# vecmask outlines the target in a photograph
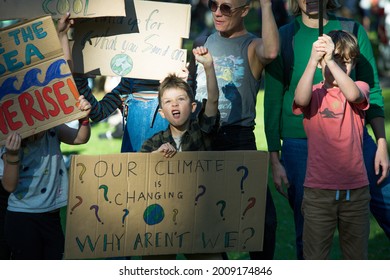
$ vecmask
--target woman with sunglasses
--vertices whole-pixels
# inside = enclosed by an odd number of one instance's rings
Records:
[[[212,13],[216,32],[208,36],[206,41],[202,38],[195,39],[195,45],[203,45],[208,48],[213,55],[216,74],[220,94],[219,101],[219,108],[221,115],[221,126],[213,148],[220,151],[233,150],[257,150],[254,132],[256,108],[256,98],[260,88],[260,81],[264,67],[276,57],[279,49],[279,40],[277,28],[272,10],[271,0],[259,0],[262,11],[262,39],[248,32],[244,23],[244,18],[248,15],[250,8],[250,0],[210,0],[208,5]],[[250,258],[255,259],[273,259],[275,247],[276,221],[276,210],[269,190],[267,187],[267,195],[263,252],[250,252]],[[201,65],[195,66],[192,60],[190,67],[190,79],[193,83],[196,100],[201,102],[203,98],[207,98],[205,71]]]
[[[297,259],[303,259],[303,243],[302,239],[304,219],[301,210],[307,162],[308,147],[306,134],[303,126],[303,115],[293,115],[292,106],[296,86],[306,67],[305,61],[309,60],[311,50],[307,46],[318,39],[320,26],[319,17],[318,0],[289,0],[289,6],[294,18],[293,22],[280,28],[281,45],[290,46],[292,54],[286,46],[280,49],[280,54],[272,63],[268,65],[265,73],[264,122],[273,175],[273,180],[277,191],[289,199],[290,205],[294,212]],[[384,106],[375,59],[370,41],[362,25],[352,20],[353,26],[348,31],[353,32],[357,38],[361,54],[358,58],[354,71],[351,75],[353,79],[367,82],[370,86],[370,107],[366,112],[366,123],[371,124],[376,140],[376,144],[364,127],[363,140],[363,153],[370,184],[370,192],[371,196],[370,209],[387,236],[390,239],[390,192],[389,161],[384,124]],[[340,7],[338,0],[324,0],[322,31],[326,34],[333,30],[347,29],[350,20],[336,17],[331,11]],[[317,69],[313,82],[318,83],[323,79],[321,69]],[[290,57],[294,59],[290,61],[285,58]],[[289,27],[293,30],[288,32]],[[287,191],[283,188],[288,187]]]

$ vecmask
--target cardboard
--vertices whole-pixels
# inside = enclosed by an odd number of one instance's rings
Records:
[[[83,117],[86,113],[79,110],[76,105],[79,94],[77,90],[69,67],[63,56],[62,49],[54,24],[50,15],[16,25],[0,32],[0,145],[4,144],[7,135],[12,131],[17,131],[24,138],[63,123]]]
[[[202,253],[236,251],[255,251],[262,250],[268,169],[268,153],[257,151],[230,151],[228,152],[180,152],[170,159],[166,159],[160,153],[127,153],[111,155],[92,156],[80,155],[72,157],[70,176],[70,186],[66,228],[65,259],[80,259],[184,253]]]
[[[189,37],[190,26],[191,6],[187,4],[180,4],[150,1],[126,0],[126,18],[101,18],[93,20],[84,20],[75,26],[73,53],[74,71],[78,73],[87,73],[99,75],[118,76],[161,80],[169,73],[178,72],[185,66],[187,58],[187,51],[182,48],[182,39]]]
[[[0,20],[21,18],[24,19],[30,19],[46,15],[50,15],[54,18],[59,18],[68,12],[71,13],[71,18],[87,17],[85,18],[107,16],[125,16],[125,11],[124,0],[44,0],[13,0],[5,1],[0,1]]]

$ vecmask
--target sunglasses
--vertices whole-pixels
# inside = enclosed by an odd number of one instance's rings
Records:
[[[208,5],[209,8],[212,12],[216,12],[218,9],[219,8],[222,15],[227,16],[231,16],[236,9],[242,8],[248,5],[249,4],[245,4],[241,6],[234,8],[233,8],[227,4],[223,3],[219,5],[218,4],[218,3],[212,0],[209,0]]]

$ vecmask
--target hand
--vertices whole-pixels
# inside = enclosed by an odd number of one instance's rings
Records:
[[[78,108],[82,111],[90,111],[91,109],[91,105],[88,100],[87,101],[83,95],[80,95],[78,99]]]
[[[385,141],[378,141],[378,145],[375,157],[375,174],[377,175],[381,175],[377,182],[378,185],[384,181],[389,175],[389,159],[387,149],[387,142]],[[380,174],[380,171],[382,171],[382,174]]]
[[[57,23],[57,31],[59,35],[59,37],[63,36],[67,36],[67,33],[70,28],[74,23],[74,19],[70,19],[70,13],[68,12],[59,19]]]
[[[320,43],[321,41],[321,46],[322,52],[323,50],[325,54],[324,57],[325,62],[329,62],[329,61],[333,60],[333,54],[335,47],[331,37],[325,34],[323,34],[319,39]]]
[[[278,162],[274,163],[272,163],[272,169],[273,181],[276,188],[278,192],[284,196],[286,198],[288,198],[288,195],[285,189],[284,188],[285,185],[287,189],[289,187],[289,183],[287,177],[285,169],[279,160]]]
[[[5,146],[7,153],[7,158],[11,156],[18,156],[21,145],[21,141],[22,139],[19,133],[15,132],[11,132],[8,136],[6,140]]]
[[[158,152],[163,153],[164,157],[170,158],[174,156],[175,155],[177,151],[176,148],[169,143],[163,143],[158,150],[154,152]]]
[[[312,47],[311,58],[312,59],[317,63],[319,63],[324,56],[325,55],[324,44],[322,41],[318,40],[314,42]]]
[[[212,65],[213,63],[213,59],[207,48],[203,46],[200,46],[193,49],[193,53],[197,62],[201,63],[204,67],[208,67]]]

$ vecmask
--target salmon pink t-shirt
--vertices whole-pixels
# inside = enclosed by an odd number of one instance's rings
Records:
[[[362,147],[363,131],[365,123],[365,112],[369,107],[369,86],[366,82],[357,81],[355,83],[364,95],[366,99],[361,103],[357,104],[348,102],[343,94],[338,87],[328,89],[324,88],[322,83],[313,86],[312,98],[308,106],[304,107],[299,107],[293,102],[293,113],[297,115],[303,113],[304,115],[303,125],[308,139],[308,153],[307,168],[304,186],[313,188],[339,190],[355,189],[368,185],[368,179],[364,163]]]

